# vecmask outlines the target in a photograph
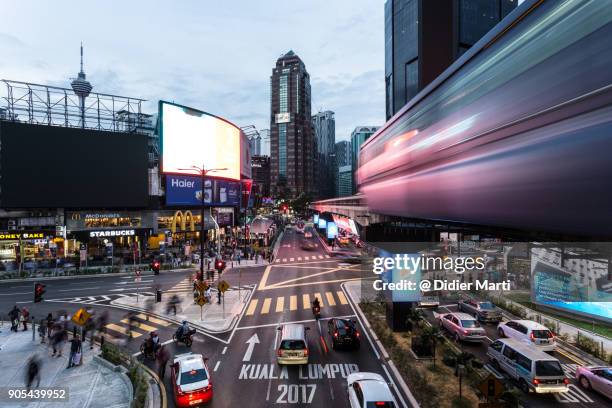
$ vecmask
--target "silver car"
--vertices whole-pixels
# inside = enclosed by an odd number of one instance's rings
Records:
[[[583,388],[595,390],[610,399],[612,399],[612,367],[600,366],[589,366],[591,367],[581,366],[576,369],[576,379]]]
[[[440,323],[440,327],[446,329],[456,341],[467,341],[482,342],[486,336],[486,332],[475,318],[465,313],[447,313],[439,316]]]
[[[491,302],[487,301],[479,301],[472,299],[459,300],[458,307],[460,311],[465,312],[472,315],[480,321],[485,322],[492,322],[499,323],[502,319],[502,315],[501,310],[495,307]]]

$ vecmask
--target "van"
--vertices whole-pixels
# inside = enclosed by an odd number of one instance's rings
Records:
[[[567,392],[569,381],[566,377],[558,359],[532,346],[515,339],[498,339],[489,345],[487,353],[492,365],[497,369],[505,372],[513,379],[518,382],[519,387],[526,393],[533,391],[537,393],[550,393]]]
[[[507,337],[515,339],[534,346],[538,349],[543,351],[550,352],[555,351],[556,347],[557,347],[554,334],[546,327],[534,321],[526,320],[511,320],[509,321],[499,323],[498,328],[499,337]]]
[[[287,324],[277,328],[281,333],[280,340],[277,351],[277,363],[281,365],[300,364],[307,364],[309,352],[306,336],[306,332],[309,328],[299,324]]]

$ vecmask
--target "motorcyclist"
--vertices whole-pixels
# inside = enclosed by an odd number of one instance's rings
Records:
[[[158,332],[153,331],[150,335],[150,339],[153,353],[157,353],[157,352],[161,345],[159,337],[157,333]]]
[[[177,337],[178,339],[182,339],[189,334],[190,330],[188,323],[185,319],[184,321],[183,319],[182,324],[177,330]]]
[[[312,303],[312,308],[313,312],[315,315],[319,313],[320,311],[320,302],[318,298],[316,296],[314,300]]]

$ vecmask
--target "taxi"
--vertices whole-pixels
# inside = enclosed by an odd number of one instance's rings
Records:
[[[213,396],[213,386],[207,365],[207,360],[200,354],[187,353],[175,356],[172,366],[171,375],[171,380],[174,392],[174,400],[177,407],[190,407],[199,406],[210,401]]]

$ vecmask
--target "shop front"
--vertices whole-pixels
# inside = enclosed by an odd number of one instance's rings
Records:
[[[64,253],[64,239],[56,236],[55,230],[35,230],[19,231],[13,230],[11,231],[0,231],[0,270],[7,271],[26,269],[35,269],[54,266],[57,259],[63,257]]]

